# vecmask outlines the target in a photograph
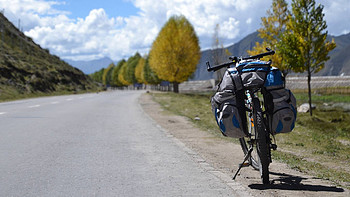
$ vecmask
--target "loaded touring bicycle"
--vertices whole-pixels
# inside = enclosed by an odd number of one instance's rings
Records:
[[[271,61],[263,61],[259,59],[265,56],[272,55],[276,52],[267,48],[267,52],[254,56],[241,58],[233,56],[229,57],[230,62],[225,63],[211,67],[207,61],[207,71],[216,71],[222,68],[227,68],[215,94],[211,97],[212,110],[221,133],[225,136],[239,139],[241,147],[245,155],[243,160],[233,178],[234,180],[242,167],[251,166],[260,172],[261,177],[263,184],[269,184],[269,164],[272,162],[271,157],[271,150],[277,150],[274,135],[281,133],[287,133],[292,131],[294,127],[296,119],[296,101],[294,96],[291,91],[285,88],[284,78],[280,70],[271,66]]]

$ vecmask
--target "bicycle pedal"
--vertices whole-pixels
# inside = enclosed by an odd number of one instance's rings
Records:
[[[270,144],[270,148],[274,150],[277,150],[277,145],[275,144]]]
[[[250,163],[246,162],[238,165],[240,166],[238,167],[249,167],[250,165]]]

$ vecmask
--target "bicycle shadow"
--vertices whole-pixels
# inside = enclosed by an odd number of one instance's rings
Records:
[[[273,179],[271,184],[267,185],[259,184],[252,184],[247,186],[251,188],[251,189],[262,190],[272,189],[283,190],[308,191],[315,191],[336,192],[344,192],[344,189],[334,186],[314,185],[300,183],[304,180],[307,180],[308,178],[298,176],[294,176],[289,174],[282,173],[270,172],[270,174],[275,175],[280,177]]]

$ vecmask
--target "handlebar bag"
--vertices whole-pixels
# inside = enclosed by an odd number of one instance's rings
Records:
[[[245,89],[257,88],[262,87],[265,83],[266,78],[267,74],[270,70],[271,66],[270,67],[271,62],[269,62],[257,60],[253,61],[247,61],[240,63],[237,67],[238,73],[239,73],[241,77],[242,83]]]
[[[296,100],[294,96],[290,90],[282,88],[278,89],[271,90],[271,91],[267,90],[268,94],[265,99],[265,103],[270,103],[266,105],[269,113],[270,127],[274,134],[291,132],[294,128],[297,115],[296,106]]]
[[[223,91],[219,91],[211,98],[212,110],[215,117],[215,119],[220,129],[222,134],[225,136],[235,138],[240,138],[246,136],[244,132],[244,126],[239,109],[237,105],[237,100],[236,96],[233,91],[229,90],[225,90]]]

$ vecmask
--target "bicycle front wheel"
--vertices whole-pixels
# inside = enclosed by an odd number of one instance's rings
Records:
[[[258,162],[259,166],[259,169],[261,177],[263,184],[269,184],[269,166],[270,162],[269,155],[269,147],[267,138],[269,137],[267,133],[266,134],[266,129],[263,121],[264,121],[259,99],[257,98],[253,98],[253,114],[254,128],[256,136],[256,147],[259,160]]]

